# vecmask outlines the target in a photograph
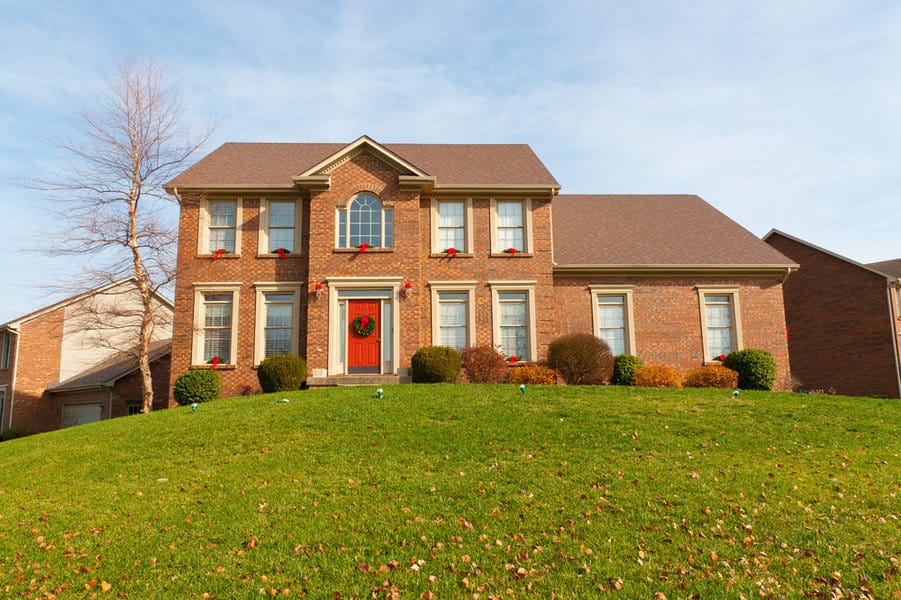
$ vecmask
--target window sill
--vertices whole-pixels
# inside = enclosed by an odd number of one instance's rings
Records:
[[[449,259],[460,258],[474,258],[474,254],[468,253],[459,252],[453,257],[447,254],[448,253],[441,253],[431,253],[428,258],[445,258]]]
[[[212,365],[208,364],[203,364],[199,365],[191,365],[188,370],[213,370]],[[215,368],[216,371],[223,370],[236,370],[236,365],[228,364],[220,364]]]
[[[257,258],[264,259],[281,259],[280,255],[276,253],[268,253],[266,254],[257,254]],[[286,253],[284,259],[298,259],[303,257],[303,255],[299,253]]]
[[[201,254],[195,255],[195,258],[202,259],[209,259],[222,260],[237,259],[241,258],[241,254],[232,253],[222,254],[215,258],[215,255],[211,253]]]
[[[393,253],[395,248],[369,247],[364,251],[362,251],[358,248],[334,248],[332,253],[341,254],[359,254],[382,253]]]
[[[532,252],[518,252],[514,254],[513,253],[499,252],[492,252],[489,256],[492,258],[530,258],[534,256]]]

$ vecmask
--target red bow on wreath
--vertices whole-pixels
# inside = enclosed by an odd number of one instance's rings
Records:
[[[513,363],[519,361],[519,357],[515,355],[513,355],[509,357],[509,362]]]
[[[221,361],[220,357],[217,356],[212,358],[211,363],[211,370],[215,370],[218,365],[219,365]]]
[[[368,327],[369,323],[369,318],[366,314],[361,317],[360,326],[361,324],[361,329],[364,329]]]
[[[367,243],[363,243],[359,245],[359,253],[363,253],[366,251],[369,246],[369,244]]]
[[[285,259],[286,257],[286,253],[287,251],[283,248],[279,247],[274,251],[279,255],[280,259]]]
[[[452,258],[456,258],[457,256],[457,250],[453,247],[447,249],[447,255]]]
[[[507,249],[506,248],[505,252],[514,256],[516,255],[517,251],[514,247],[511,247]]]
[[[213,253],[213,257],[212,260],[214,261],[221,257],[223,254],[227,252],[224,248],[219,248]]]

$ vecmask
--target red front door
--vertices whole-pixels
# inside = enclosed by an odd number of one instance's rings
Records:
[[[380,300],[348,300],[348,373],[380,373],[380,337],[381,333],[380,312]],[[354,323],[358,317],[367,318],[374,322],[374,328],[371,334],[366,336],[357,333]]]

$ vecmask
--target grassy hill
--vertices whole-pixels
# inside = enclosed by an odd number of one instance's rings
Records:
[[[738,398],[723,390],[659,390],[635,388],[532,387],[523,396],[515,386],[389,386],[380,400],[372,388],[346,388],[249,397],[104,422],[0,444],[0,595],[11,597],[245,598],[262,596],[325,598],[573,598],[606,595],[635,598],[742,597],[901,597],[901,405],[899,401],[745,392]]]

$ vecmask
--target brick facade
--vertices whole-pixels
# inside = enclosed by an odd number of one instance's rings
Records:
[[[816,389],[849,395],[899,397],[899,376],[895,339],[898,321],[897,288],[888,287],[886,276],[786,235],[774,232],[765,239],[768,243],[800,264],[800,269],[789,278],[784,286],[785,308],[789,331],[789,342],[793,372],[803,389]]]

